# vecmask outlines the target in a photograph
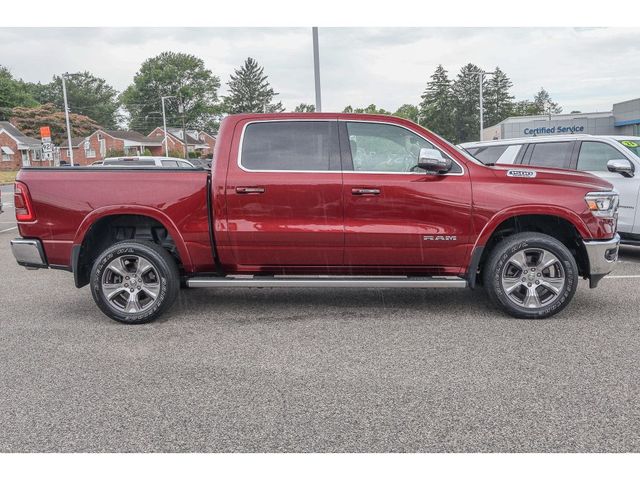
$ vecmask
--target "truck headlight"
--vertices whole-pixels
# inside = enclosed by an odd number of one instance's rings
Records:
[[[585,195],[585,201],[592,214],[599,217],[614,217],[617,211],[619,201],[619,197],[618,193],[612,192],[590,192]]]

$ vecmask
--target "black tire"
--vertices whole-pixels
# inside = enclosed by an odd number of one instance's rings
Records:
[[[492,249],[484,266],[482,274],[485,288],[491,300],[494,304],[513,317],[527,319],[540,319],[549,317],[558,313],[568,305],[575,293],[578,282],[578,271],[576,260],[566,246],[553,237],[545,234],[533,232],[524,232],[505,238]],[[531,273],[531,267],[517,274],[510,273],[509,269],[519,271],[511,261],[514,255],[518,255],[522,252],[529,255],[533,252],[533,256],[526,256],[527,259],[534,259],[536,249],[546,250],[555,256],[558,261],[552,268],[558,277],[550,280],[565,280],[557,294],[550,289],[535,287],[540,270]],[[547,296],[546,303],[539,301],[540,307],[519,305],[519,299],[515,297],[521,292],[529,292],[528,287],[535,289],[534,295],[537,299],[540,290]],[[503,285],[503,279],[521,283],[512,294],[508,294]],[[541,280],[545,280],[544,275],[549,275],[550,270],[546,269]],[[527,283],[531,274],[531,283]],[[521,294],[526,297],[527,293]]]
[[[139,324],[151,322],[170,308],[177,296],[180,285],[180,276],[175,260],[168,251],[152,242],[135,240],[126,240],[112,245],[103,251],[95,261],[91,271],[91,291],[95,302],[102,312],[109,317],[119,322],[127,324]],[[119,258],[126,263],[128,258],[135,258],[135,257],[144,259],[152,265],[152,273],[155,280],[153,288],[158,290],[155,299],[142,294],[145,298],[149,298],[149,303],[139,312],[130,313],[125,311],[115,303],[107,299],[102,287],[104,275],[111,275],[105,271],[110,263]],[[128,289],[124,289],[123,294],[127,294]]]

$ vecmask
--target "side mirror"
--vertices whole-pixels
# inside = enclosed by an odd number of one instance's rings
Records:
[[[629,160],[625,159],[616,159],[614,160],[609,160],[607,163],[607,167],[608,171],[620,174],[625,177],[634,177],[634,168],[632,164]]]
[[[425,171],[440,174],[448,172],[452,166],[451,159],[443,157],[440,151],[436,149],[422,148],[420,150],[419,158],[417,166]]]

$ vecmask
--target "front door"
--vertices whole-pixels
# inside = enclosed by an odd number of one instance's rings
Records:
[[[469,176],[462,166],[454,162],[450,173],[442,175],[431,175],[416,167],[420,148],[436,148],[422,136],[404,127],[385,123],[340,121],[340,131],[343,159],[345,165],[343,194],[345,209],[345,263],[353,270],[371,270],[379,267],[436,274],[457,275],[468,251],[470,239],[471,188]]]
[[[21,151],[22,159],[22,166],[25,167],[29,167],[30,165],[30,160],[29,153],[27,150],[23,150]]]
[[[284,266],[288,271],[303,270],[309,267],[342,266],[344,250],[344,234],[341,166],[336,121],[256,121],[238,125],[242,133],[236,137],[232,151],[241,155],[230,155],[226,185],[226,197],[228,228],[228,238],[219,245],[243,269],[252,270],[251,266],[272,270]]]

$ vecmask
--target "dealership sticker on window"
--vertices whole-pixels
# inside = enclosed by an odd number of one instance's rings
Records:
[[[634,148],[639,146],[639,144],[633,141],[624,140],[626,141],[621,141],[622,144],[627,147]]]
[[[520,170],[510,169],[512,170],[508,170],[506,175],[511,177],[528,178],[532,178],[536,177],[537,173],[536,171],[530,170]]]

